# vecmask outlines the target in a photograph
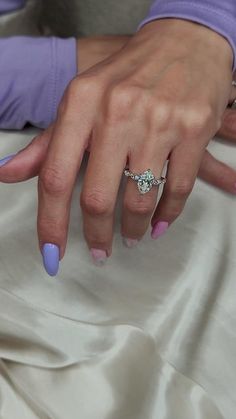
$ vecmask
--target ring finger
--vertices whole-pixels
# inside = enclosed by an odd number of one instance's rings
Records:
[[[150,220],[156,205],[158,192],[158,188],[154,186],[147,192],[142,194],[139,189],[138,182],[130,178],[129,177],[124,194],[122,220],[121,233],[125,239],[125,243],[130,248],[138,242],[146,232],[150,224]],[[168,152],[165,146],[161,148],[159,143],[158,153],[151,150],[149,150],[144,156],[143,149],[132,154],[129,163],[129,169],[132,173],[139,174],[144,172],[150,169],[155,177],[161,177],[161,174],[168,156]],[[148,179],[144,186],[144,191],[146,186],[148,186]]]

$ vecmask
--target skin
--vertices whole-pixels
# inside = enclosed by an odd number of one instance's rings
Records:
[[[236,171],[216,160],[206,150],[207,145],[223,123],[220,133],[231,139],[235,139],[235,131],[229,121],[235,120],[234,111],[224,111],[230,98],[234,93],[231,88],[232,51],[226,40],[205,27],[176,19],[164,19],[147,25],[133,37],[101,37],[79,40],[79,62],[80,74],[71,84],[67,90],[60,107],[56,123],[36,138],[10,163],[0,170],[0,180],[7,182],[21,181],[39,174],[39,201],[38,230],[40,247],[45,243],[54,243],[60,246],[60,260],[65,253],[71,195],[81,160],[86,149],[90,151],[90,157],[85,177],[81,199],[81,205],[84,217],[84,233],[89,247],[104,250],[107,256],[111,255],[115,201],[123,170],[128,158],[130,169],[136,172],[150,167],[159,178],[165,162],[169,158],[167,180],[163,194],[156,208],[157,188],[143,196],[139,195],[135,183],[128,180],[124,198],[121,232],[123,236],[140,240],[151,222],[153,226],[158,220],[173,222],[179,216],[192,189],[197,175],[208,182],[229,192],[235,193]],[[114,181],[107,184],[106,175]],[[184,46],[180,43],[180,39],[187,39]],[[114,162],[110,155],[117,156]],[[218,68],[214,66],[217,58]],[[199,48],[192,48],[197,44]]]

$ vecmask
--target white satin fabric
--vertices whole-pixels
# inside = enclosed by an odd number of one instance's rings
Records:
[[[116,220],[113,255],[105,267],[97,267],[92,264],[82,233],[82,221],[79,206],[79,196],[84,168],[74,191],[68,247],[57,278],[51,278],[44,272],[38,247],[36,229],[37,199],[37,179],[14,185],[0,184],[0,419],[220,419],[234,419],[236,408],[236,224],[235,199],[198,180],[182,214],[165,235],[155,242],[150,237],[150,230],[135,250],[123,247],[119,231],[119,206]],[[4,156],[24,147],[34,135],[33,129],[18,133],[0,133],[0,157]],[[212,141],[210,148],[216,156],[235,167],[236,157],[235,147]],[[120,200],[124,187],[123,182],[120,192]]]

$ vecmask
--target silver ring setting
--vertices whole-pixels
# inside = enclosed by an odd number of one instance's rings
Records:
[[[139,174],[136,174],[130,171],[127,167],[124,171],[124,175],[134,180],[137,184],[138,189],[141,194],[145,194],[151,190],[153,186],[158,186],[163,183],[163,185],[166,181],[166,177],[156,178],[155,177],[151,170],[149,169]]]

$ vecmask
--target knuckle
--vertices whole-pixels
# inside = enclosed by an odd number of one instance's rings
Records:
[[[70,105],[70,104],[75,102],[81,94],[82,92],[82,84],[79,78],[74,78],[70,83],[67,88],[65,93],[64,100],[65,104]]]
[[[132,199],[134,200],[128,200],[124,202],[124,206],[125,210],[129,212],[132,216],[133,215],[144,217],[151,217],[152,214],[154,209],[154,204],[152,201],[146,200]]]
[[[155,116],[161,120],[168,123],[173,113],[173,108],[170,101],[167,100],[163,98],[160,98],[156,104],[155,107],[153,103],[152,107],[154,111]]]
[[[130,85],[126,82],[127,83],[120,83],[114,86],[110,89],[108,94],[107,113],[107,119],[113,122],[119,121],[124,119],[128,119],[129,115],[133,108],[138,102],[142,94],[142,89],[139,87]]]
[[[69,98],[70,97],[71,98],[83,95],[87,96],[89,92],[93,91],[97,88],[98,84],[98,78],[88,74],[86,75],[82,75],[78,76],[71,81],[67,90]]]
[[[149,113],[150,116],[156,127],[158,127],[158,132],[161,132],[166,131],[169,129],[171,121],[175,118],[174,109],[171,103],[171,102],[166,99],[162,98],[160,98],[156,101],[150,100]]]
[[[65,178],[61,172],[60,168],[56,166],[51,166],[43,168],[40,174],[40,181],[43,188],[45,192],[49,193],[51,195],[58,195],[60,196],[65,194],[68,190],[68,185]]]
[[[204,132],[209,130],[209,127],[213,127],[212,126],[214,115],[213,111],[211,107],[205,106],[206,107],[201,107],[201,109],[197,108],[189,109],[188,110],[185,115],[184,121],[185,131],[187,136],[193,138],[195,138],[201,136]]]
[[[173,184],[169,187],[169,192],[172,196],[173,197],[179,199],[183,199],[187,197],[190,194],[193,187],[192,183],[187,179],[183,180],[179,180],[171,183]]]
[[[113,211],[113,206],[111,202],[104,196],[99,192],[97,191],[93,191],[95,192],[86,193],[82,193],[80,201],[82,210],[89,214],[93,216],[97,216],[108,217],[112,215]]]
[[[58,115],[61,116],[61,115],[65,116],[66,112],[78,111],[78,107],[81,103],[81,101],[86,100],[90,97],[94,97],[95,94],[100,84],[99,78],[89,75],[81,75],[76,77],[71,81],[66,90],[62,101],[58,109]]]

